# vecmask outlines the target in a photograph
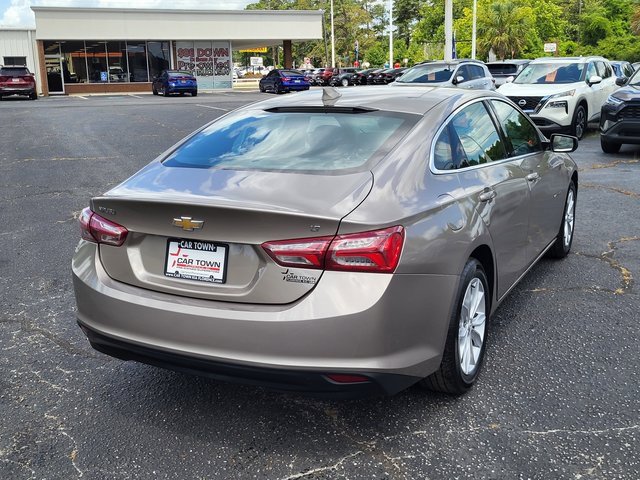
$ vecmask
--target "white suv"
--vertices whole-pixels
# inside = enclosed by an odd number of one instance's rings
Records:
[[[611,93],[618,88],[615,82],[616,78],[608,61],[602,57],[552,57],[533,60],[511,83],[500,86],[498,91],[508,97],[523,109],[543,132],[558,131],[567,131],[578,138],[582,138],[586,130],[588,122],[598,121],[602,105]]]

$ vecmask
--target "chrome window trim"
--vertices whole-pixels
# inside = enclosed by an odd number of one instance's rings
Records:
[[[495,96],[488,96],[473,100],[460,106],[450,113],[436,132],[431,141],[429,157],[429,169],[432,174],[439,175],[455,174],[461,172],[466,172],[495,165],[499,165],[505,163],[524,159],[530,156],[536,155],[544,153],[544,149],[538,151],[494,161],[488,163],[471,166],[458,169],[446,170],[441,170],[435,167],[435,145],[442,132],[457,113],[463,109],[478,102],[493,101],[491,100],[501,101],[513,107],[515,105],[510,100]],[[525,115],[525,117],[538,133],[542,143],[543,139],[537,126]],[[491,116],[491,114],[487,109],[487,113]]]

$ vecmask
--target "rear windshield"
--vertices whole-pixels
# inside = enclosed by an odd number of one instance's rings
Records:
[[[2,67],[4,68],[0,68],[0,75],[11,75],[15,76],[30,75],[30,73],[28,69],[23,67]]]
[[[406,70],[403,76],[395,81],[399,83],[437,83],[449,81],[455,68],[455,67],[447,65],[428,65],[415,66]]]
[[[513,82],[517,84],[549,84],[574,83],[583,80],[585,71],[586,64],[580,63],[537,63],[535,64],[529,64],[518,76]]]
[[[281,111],[271,112],[260,110],[243,111],[226,117],[204,129],[175,150],[163,162],[164,166],[175,167],[278,171],[334,172],[347,173],[364,170],[387,154],[417,120],[420,116],[385,112],[349,113],[309,109],[302,112]]]
[[[489,70],[492,75],[507,75],[516,74],[519,66],[512,64],[486,64]]]
[[[169,77],[174,77],[187,76],[191,77],[192,75],[191,73],[187,72],[168,72]]]
[[[300,76],[304,75],[302,72],[293,70],[281,70],[280,73],[283,76]]]

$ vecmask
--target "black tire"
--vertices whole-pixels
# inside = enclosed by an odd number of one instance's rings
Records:
[[[341,85],[344,87],[347,87],[349,84],[349,80],[345,78],[344,77],[341,81]]]
[[[281,92],[278,82],[274,83],[273,92],[277,95],[281,93]]]
[[[156,86],[152,86],[152,91],[153,95],[157,95],[156,96],[158,95],[158,92],[156,88],[154,87]]]
[[[192,97],[196,97],[198,94],[198,92],[196,91],[192,91],[191,94]]]
[[[259,83],[259,91],[262,93],[266,92],[265,91],[265,89],[262,84]]]
[[[571,127],[571,134],[577,137],[579,140],[583,138],[587,128],[588,121],[587,116],[587,112],[583,104],[579,104],[575,110]]]
[[[29,99],[33,100],[37,100],[38,98],[38,96],[36,92],[34,92],[29,95]]]
[[[601,135],[600,142],[601,140],[601,148],[604,153],[608,153],[613,154],[618,153],[621,147],[621,143],[613,142],[605,140]]]
[[[169,95],[169,93],[165,87],[163,90],[163,95],[164,97],[168,97]]]
[[[548,252],[549,257],[559,259],[565,258],[570,253],[575,230],[575,208],[577,196],[575,183],[571,182],[566,196],[561,223],[559,229],[555,242]],[[568,241],[565,237],[565,228],[567,228],[568,236]],[[569,214],[568,210],[570,207],[572,211]]]
[[[491,302],[488,281],[482,265],[476,259],[470,258],[465,265],[456,296],[454,308],[450,319],[444,351],[440,367],[437,371],[421,381],[420,385],[430,390],[457,395],[467,392],[473,385],[478,377],[483,361],[486,348]],[[479,312],[481,304],[479,304],[473,318],[481,319],[476,313],[484,316],[482,335],[476,331],[474,336],[468,329],[467,334],[470,339],[481,337],[482,343],[472,368],[465,373],[461,365],[461,358],[459,334],[461,330],[463,301],[468,290],[472,294],[480,292],[480,284],[484,290],[484,313]],[[469,345],[471,349],[478,346],[470,341]]]

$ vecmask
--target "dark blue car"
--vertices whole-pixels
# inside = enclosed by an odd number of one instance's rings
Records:
[[[152,84],[152,91],[154,95],[162,94],[165,96],[175,93],[183,94],[185,93],[189,93],[193,96],[197,96],[197,80],[192,74],[188,72],[169,70],[165,70],[159,76],[155,78]]]
[[[277,94],[292,91],[308,90],[310,86],[308,79],[302,72],[290,69],[274,69],[261,79],[259,83],[259,88],[261,92],[265,92],[270,91]]]

